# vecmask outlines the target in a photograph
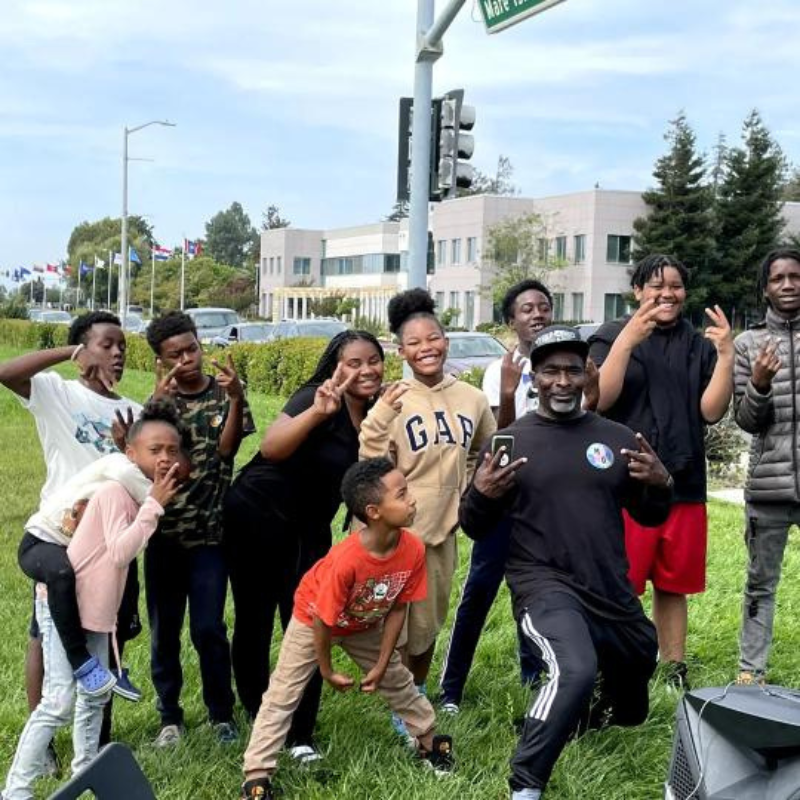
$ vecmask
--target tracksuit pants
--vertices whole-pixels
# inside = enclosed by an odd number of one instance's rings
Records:
[[[546,667],[546,676],[527,713],[520,741],[511,762],[512,774],[510,783],[513,790],[545,787],[555,764],[570,736],[586,727],[599,727],[605,724],[632,726],[644,722],[648,711],[648,682],[656,666],[657,644],[655,629],[642,611],[630,620],[612,620],[599,616],[588,609],[571,593],[549,589],[514,598],[522,631],[538,652]],[[598,696],[592,700],[598,682]]]

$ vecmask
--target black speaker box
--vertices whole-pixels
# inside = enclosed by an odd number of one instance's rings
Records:
[[[676,711],[676,728],[668,776],[665,786],[665,800],[800,800],[800,692],[777,686],[755,687],[730,686],[702,688],[685,694]]]

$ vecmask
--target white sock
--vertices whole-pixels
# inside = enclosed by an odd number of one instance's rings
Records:
[[[540,800],[542,794],[540,789],[528,788],[513,791],[511,800]]]

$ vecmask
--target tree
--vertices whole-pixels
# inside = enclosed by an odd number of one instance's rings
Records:
[[[385,221],[390,222],[397,222],[408,217],[409,215],[409,204],[407,200],[397,200],[394,205],[391,212],[385,217]]]
[[[464,189],[460,188],[457,193],[459,197],[486,194],[510,196],[517,195],[519,191],[512,181],[514,169],[509,157],[499,155],[495,175],[492,177],[476,169],[471,187]]]
[[[688,314],[699,309],[701,314],[706,302],[708,272],[711,267],[715,248],[713,232],[713,198],[711,189],[704,184],[706,169],[703,156],[697,152],[695,135],[682,112],[672,122],[664,138],[669,144],[669,151],[656,161],[653,174],[656,181],[656,187],[643,193],[642,197],[648,208],[648,214],[634,221],[633,256],[636,261],[651,253],[674,254],[692,270],[692,287],[687,304]]]
[[[265,212],[262,212],[262,221],[261,230],[264,231],[275,229],[290,227],[291,223],[290,220],[281,217],[278,205],[270,204]]]
[[[522,280],[533,278],[549,285],[554,272],[567,266],[567,260],[556,257],[550,244],[551,236],[548,221],[538,213],[532,212],[521,216],[504,219],[488,229],[487,242],[484,251],[484,260],[490,264],[494,272],[491,288],[492,298],[497,305],[510,286]]]
[[[252,246],[256,235],[249,217],[239,202],[233,202],[228,210],[217,212],[206,224],[206,233],[205,250],[212,259],[219,263],[238,268],[244,267],[247,256],[252,254]]]
[[[709,301],[720,304],[734,324],[741,324],[747,314],[755,310],[760,303],[753,290],[756,266],[767,252],[779,244],[784,225],[781,213],[786,160],[779,146],[771,136],[758,113],[754,109],[743,124],[741,146],[728,148],[724,158],[724,175],[719,185],[716,205],[717,261],[713,274],[709,276]]]
[[[782,200],[792,202],[800,202],[800,166],[794,166],[789,177],[782,187]]]

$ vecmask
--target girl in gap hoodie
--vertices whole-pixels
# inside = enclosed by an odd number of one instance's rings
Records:
[[[422,289],[412,289],[394,296],[388,306],[389,327],[399,340],[399,352],[411,369],[414,378],[390,385],[362,423],[359,440],[361,459],[388,455],[407,479],[409,490],[417,500],[417,512],[412,531],[425,542],[428,579],[427,599],[410,605],[407,626],[407,641],[401,652],[418,685],[423,692],[435,646],[436,637],[443,626],[448,610],[452,579],[457,561],[456,538],[459,500],[470,479],[482,446],[497,427],[484,392],[443,372],[449,345],[443,327],[434,314],[435,303],[428,292]]]

